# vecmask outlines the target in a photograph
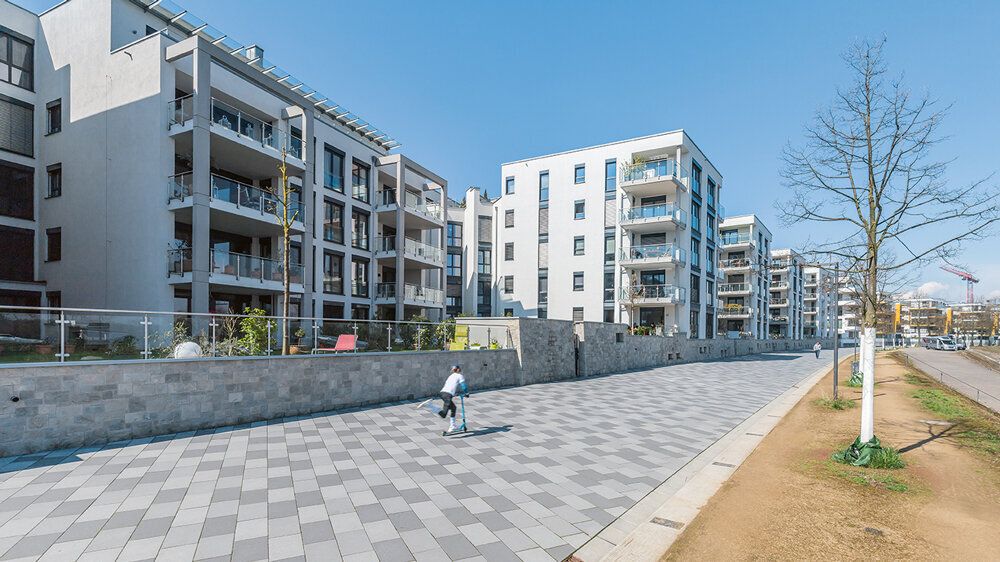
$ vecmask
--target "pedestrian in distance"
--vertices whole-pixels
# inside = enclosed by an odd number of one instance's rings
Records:
[[[449,418],[449,428],[444,433],[446,434],[460,429],[464,429],[464,404],[463,407],[463,424],[461,428],[457,427],[455,418],[457,411],[457,407],[453,399],[459,395],[459,387],[463,396],[467,397],[468,393],[465,379],[462,373],[460,365],[452,365],[450,372],[440,392],[440,397],[444,403],[440,409],[432,403],[434,399],[428,399],[418,405],[418,408],[425,407],[435,412],[442,418]]]
[[[813,350],[817,359],[821,358],[820,357],[820,352],[822,348],[822,344],[818,341],[813,345]]]

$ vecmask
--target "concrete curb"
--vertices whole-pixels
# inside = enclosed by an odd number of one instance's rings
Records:
[[[800,401],[802,397],[832,369],[832,362],[807,376],[750,416],[675,472],[640,501],[579,548],[568,560],[575,562],[659,560],[688,524],[693,520],[700,510],[785,415]]]

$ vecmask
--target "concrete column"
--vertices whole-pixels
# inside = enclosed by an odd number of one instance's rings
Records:
[[[314,220],[322,209],[317,207],[317,201],[314,195],[314,168],[313,163],[319,163],[316,159],[314,138],[314,113],[310,110],[305,110],[302,116],[302,137],[306,163],[303,178],[302,200],[304,205],[301,218],[305,227],[302,237],[302,254],[301,258],[303,267],[303,294],[300,315],[305,316],[310,315],[314,309],[313,298],[314,276],[313,265],[314,239],[316,224],[322,222]]]
[[[397,182],[396,195],[397,200],[395,246],[396,250],[396,286],[395,321],[404,320],[404,308],[403,304],[405,287],[404,288],[405,264],[403,253],[405,234],[405,213],[404,209],[405,201],[405,165],[401,156],[396,165],[396,178]]]
[[[448,206],[447,185],[445,181],[441,188],[441,215],[443,222],[439,238],[439,246],[445,259],[445,264],[439,271],[439,282],[438,286],[444,294],[444,302],[441,303],[440,315],[439,319],[443,320],[446,315],[447,291],[447,279],[446,275],[447,261],[447,210]]]
[[[210,167],[211,81],[210,77],[211,57],[205,52],[197,48],[192,51],[194,103],[192,138],[192,190],[193,194],[192,215],[192,265],[191,308],[192,312],[204,313],[209,311],[210,229],[210,208],[211,190]]]

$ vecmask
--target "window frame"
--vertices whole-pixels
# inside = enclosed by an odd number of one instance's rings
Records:
[[[324,143],[324,170],[323,187],[342,194],[345,192],[344,180],[346,159],[346,154],[342,151],[331,145]],[[339,187],[328,181],[332,177],[336,177],[335,174],[331,174],[330,169],[332,164],[330,156],[336,156],[340,159],[339,182]]]
[[[34,92],[34,66],[35,42],[31,39],[15,32],[5,27],[0,26],[0,41],[6,41],[6,59],[0,59],[0,64],[7,66],[7,71],[6,76],[0,76],[0,82],[4,82],[16,87],[32,92]],[[27,51],[27,55],[26,59],[29,66],[25,67],[13,64],[13,46],[15,42],[24,45]],[[14,70],[18,70],[28,76],[28,85],[25,86],[19,83],[15,83],[12,78]]]
[[[61,197],[63,181],[62,166],[61,162],[46,167],[46,194],[45,199]],[[53,178],[58,178],[58,185],[54,191],[53,189]]]
[[[576,292],[585,291],[584,275],[584,271],[578,271],[573,273],[573,291]],[[577,281],[579,278],[579,285],[577,285]]]
[[[586,168],[585,164],[578,164],[574,166],[574,185],[585,183],[586,179]]]
[[[344,219],[346,208],[344,204],[334,199],[324,198],[323,230],[322,237],[322,241],[343,245],[345,236]],[[340,215],[339,240],[327,238],[327,227],[328,221],[333,221],[328,211],[339,207]],[[331,228],[332,232],[336,230]]]
[[[573,256],[581,256],[585,255],[585,236],[575,236],[573,240]]]
[[[46,263],[61,261],[62,240],[61,239],[61,227],[55,227],[46,229]],[[53,240],[56,240],[57,246],[56,257],[52,258],[53,250]]]
[[[46,104],[46,136],[61,132],[62,114],[62,109],[61,98],[51,101]],[[58,118],[54,128],[52,116],[53,110],[58,111]]]
[[[575,200],[574,203],[574,220],[585,220],[586,216],[585,206],[586,200]],[[578,214],[578,212],[578,206],[580,210]]]
[[[504,252],[505,254],[504,261],[514,261],[514,242],[506,242],[504,248]]]
[[[539,202],[545,202],[549,201],[550,176],[548,169],[543,171],[539,172]]]
[[[352,198],[363,203],[370,203],[371,199],[371,167],[355,157],[352,161]],[[361,178],[361,174],[355,171],[365,170],[364,179],[363,184],[358,184],[356,178]],[[358,197],[358,187],[364,187],[364,198]]]
[[[507,176],[505,179],[505,195],[511,195],[515,193],[515,181],[514,176]]]
[[[508,209],[504,211],[505,228],[514,228],[514,209]],[[508,219],[509,216],[509,221]]]
[[[323,267],[322,271],[323,275],[322,292],[325,294],[344,295],[344,254],[324,249],[323,254]],[[330,259],[330,264],[335,263],[335,260],[339,260],[340,278],[340,286],[339,291],[331,290],[327,290],[328,258]]]

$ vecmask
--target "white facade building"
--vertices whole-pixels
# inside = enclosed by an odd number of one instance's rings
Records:
[[[639,324],[669,333],[677,331],[692,338],[715,337],[716,224],[722,176],[683,130],[654,135],[502,164],[501,174],[502,195],[496,205],[497,225],[496,263],[497,314]]]
[[[804,278],[802,257],[790,249],[771,250],[770,278],[769,325],[769,334],[771,338],[782,339],[799,339],[803,338]]]
[[[804,278],[803,301],[803,337],[807,339],[832,337],[836,319],[834,312],[835,301],[832,297],[833,287],[833,277],[825,270],[815,267],[804,267],[803,272]]]
[[[449,199],[447,233],[447,315],[452,317],[462,314],[488,317],[493,315],[493,286],[492,267],[494,256],[493,244],[494,230],[494,200],[487,199],[479,187],[469,187],[462,203]]]
[[[31,43],[29,87],[19,87],[0,81],[0,100],[15,98],[34,124],[26,151],[0,146],[0,160],[33,172],[35,213],[12,222],[23,231],[37,231],[33,281],[45,279],[48,305],[166,311],[240,311],[248,305],[278,312],[283,281],[281,231],[271,210],[283,207],[273,193],[282,184],[278,166],[284,160],[294,194],[288,206],[291,218],[291,313],[336,318],[373,318],[403,318],[416,313],[439,319],[444,313],[444,212],[448,183],[402,155],[388,153],[399,144],[265,58],[259,45],[244,46],[174,4],[149,0],[68,0],[37,16],[0,0],[0,37]],[[23,232],[2,231],[5,245],[13,239],[23,253]]]
[[[720,315],[719,330],[733,337],[746,337],[756,339],[766,339],[769,333],[768,313],[770,290],[768,270],[770,265],[771,232],[755,214],[724,217],[719,229],[719,237],[721,253],[720,269],[722,276],[718,289],[721,310]]]

